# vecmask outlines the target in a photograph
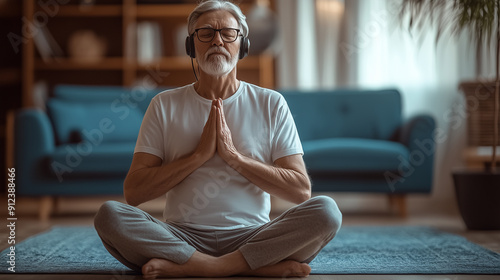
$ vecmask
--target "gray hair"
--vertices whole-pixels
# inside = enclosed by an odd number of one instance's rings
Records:
[[[230,12],[235,18],[240,26],[241,32],[243,36],[247,37],[249,32],[248,24],[246,22],[246,17],[238,6],[226,0],[209,0],[205,1],[202,1],[191,13],[188,18],[188,31],[189,35],[194,33],[195,26],[200,16],[204,13],[219,10],[224,10]]]

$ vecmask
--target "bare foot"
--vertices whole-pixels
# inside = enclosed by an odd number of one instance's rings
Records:
[[[222,277],[229,276],[236,273],[223,269],[226,265],[217,261],[217,258],[196,252],[185,264],[180,264],[164,259],[154,258],[147,262],[142,268],[143,278],[146,279],[155,279],[159,277],[175,278],[184,277]]]
[[[272,277],[306,277],[310,274],[311,270],[310,266],[305,263],[300,263],[295,261],[289,260],[285,260],[274,265],[266,266],[255,270],[247,271],[241,275],[251,276]]]
[[[142,267],[143,279],[155,279],[158,277],[182,277],[186,276],[179,265],[173,262],[163,259],[157,259],[153,258]]]
[[[259,268],[255,270],[251,270],[239,250],[220,257],[214,257],[197,252],[195,252],[187,262],[183,264],[179,264],[165,259],[153,258],[142,266],[143,279],[155,279],[159,277],[225,277],[235,275],[275,277],[307,277],[311,271],[310,265],[290,260],[283,261],[276,264]]]

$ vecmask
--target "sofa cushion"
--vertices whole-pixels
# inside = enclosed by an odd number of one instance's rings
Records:
[[[329,138],[331,139],[312,140],[303,142],[304,158],[308,171],[313,172],[369,172],[392,171],[398,170],[398,167],[401,163],[401,159],[407,159],[409,156],[409,151],[405,146],[399,143],[389,141],[366,139],[344,138]]]
[[[139,131],[143,116],[143,112],[139,108],[124,107],[125,109],[121,111],[112,107],[112,103],[99,103],[95,102],[83,103],[79,103],[56,99],[51,99],[47,104],[48,112],[55,130],[56,137],[58,144],[72,143],[71,139],[75,137],[75,133],[80,135],[76,138],[92,140],[104,143],[121,142],[135,142]]]
[[[302,141],[331,138],[341,137],[388,140],[392,139],[396,136],[397,130],[402,125],[401,98],[399,92],[393,89],[381,90],[366,90],[344,89],[346,90],[306,91],[281,91],[289,106]]]
[[[78,144],[70,144],[57,147],[52,155],[50,156],[49,161],[52,173],[55,173],[65,171],[68,175],[64,174],[64,176],[71,176],[91,174],[126,174],[130,167],[132,161],[135,142],[107,144],[93,145],[90,141],[85,141]]]
[[[167,89],[166,87],[156,88],[149,88],[145,86],[139,85],[130,88],[126,88],[121,86],[98,86],[76,85],[57,85],[54,90],[54,96],[56,99],[79,103],[93,103],[97,102],[111,104],[118,111],[123,111],[124,107],[139,108],[144,114],[152,98],[158,93]]]

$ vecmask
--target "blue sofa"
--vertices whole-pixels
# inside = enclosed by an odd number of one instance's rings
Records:
[[[318,192],[361,192],[390,194],[389,201],[400,215],[406,216],[405,193],[430,193],[432,187],[435,144],[433,134],[435,130],[435,121],[431,116],[423,114],[414,116],[408,119],[403,119],[401,94],[396,90],[363,90],[348,89],[329,91],[281,91],[287,101],[297,126],[304,150],[304,159],[313,183],[312,190]]]
[[[41,219],[48,219],[56,196],[111,195],[123,193],[123,182],[132,160],[135,143],[143,117],[152,97],[158,93],[159,89],[149,90],[142,88],[130,88],[107,86],[83,86],[61,85],[54,88],[54,96],[46,103],[47,111],[26,108],[17,113],[15,120],[15,162],[17,177],[17,192],[19,196],[31,196],[42,197],[39,214]]]
[[[338,192],[365,192],[388,193],[399,208],[399,212],[404,212],[404,193],[427,193],[431,191],[432,179],[434,142],[432,136],[435,121],[429,116],[417,116],[407,120],[402,119],[400,94],[395,90],[370,91],[356,90],[335,90],[320,92],[282,91],[294,117],[305,150],[304,160],[313,181],[313,191]],[[43,197],[39,216],[44,220],[50,215],[53,198],[59,196],[103,195],[122,194],[123,181],[132,161],[134,147],[144,113],[151,99],[162,89],[151,90],[118,87],[61,85],[54,88],[54,96],[47,103],[47,111],[26,109],[17,113],[15,121],[15,161],[17,172],[17,191],[20,196],[34,196]]]

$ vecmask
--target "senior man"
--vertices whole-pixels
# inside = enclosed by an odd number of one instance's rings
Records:
[[[248,53],[248,28],[245,17],[237,6],[227,1],[208,0],[200,3],[188,18],[189,36],[185,42],[188,55],[195,58],[199,67],[199,81],[183,87],[162,92],[153,98],[143,120],[130,169],[124,183],[124,193],[127,204],[109,201],[101,207],[95,218],[95,227],[107,250],[122,263],[135,270],[142,271],[144,278],[151,279],[158,277],[218,277],[236,275],[247,275],[277,277],[306,276],[312,271],[308,264],[336,234],[341,225],[341,214],[334,200],[325,196],[311,198],[311,185],[302,157],[303,151],[294,122],[284,99],[279,93],[237,80],[236,63]],[[133,207],[166,194],[165,221],[161,221],[135,207]],[[297,204],[270,222],[269,216],[270,207],[270,194]]]

